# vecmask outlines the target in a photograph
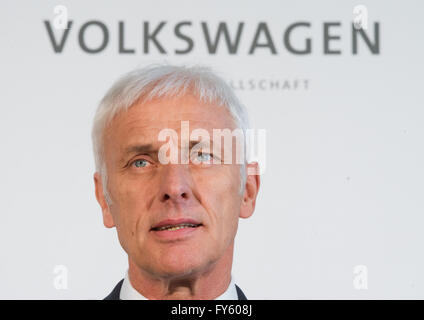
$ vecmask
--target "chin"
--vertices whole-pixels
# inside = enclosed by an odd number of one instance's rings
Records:
[[[158,268],[157,269],[158,273],[165,277],[181,277],[188,276],[195,273],[200,272],[205,269],[208,265],[208,260],[205,256],[201,255],[194,256],[193,254],[183,254],[171,253],[165,256],[161,256],[157,264]]]

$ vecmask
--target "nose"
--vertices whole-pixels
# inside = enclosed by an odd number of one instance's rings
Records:
[[[179,164],[170,164],[163,166],[162,176],[159,196],[161,202],[171,202],[177,204],[181,204],[191,202],[193,198],[191,178],[188,167],[187,165]]]

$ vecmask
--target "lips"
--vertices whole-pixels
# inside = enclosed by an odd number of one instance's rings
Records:
[[[170,219],[164,220],[154,225],[153,226],[150,230],[151,231],[174,231],[187,228],[196,228],[202,225],[203,224],[199,221],[194,219],[180,218],[182,219]]]

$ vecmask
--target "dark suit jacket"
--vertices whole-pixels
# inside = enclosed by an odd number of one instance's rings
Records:
[[[113,290],[104,300],[120,300],[120,291],[122,286],[123,280],[123,278],[115,287]],[[246,296],[244,294],[240,288],[236,285],[236,288],[239,301],[240,300],[247,300]]]

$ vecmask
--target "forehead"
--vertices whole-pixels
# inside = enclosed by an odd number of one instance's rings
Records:
[[[178,98],[155,100],[141,104],[136,104],[124,112],[119,113],[111,122],[104,133],[108,136],[108,140],[113,137],[125,140],[130,139],[136,135],[135,140],[141,137],[152,140],[157,138],[157,134],[162,130],[168,128],[173,129],[180,134],[181,121],[189,121],[190,132],[194,129],[201,128],[206,130],[212,133],[212,129],[222,129],[226,128],[233,129],[236,127],[229,111],[226,107],[210,103],[201,102],[194,96],[189,95]]]

